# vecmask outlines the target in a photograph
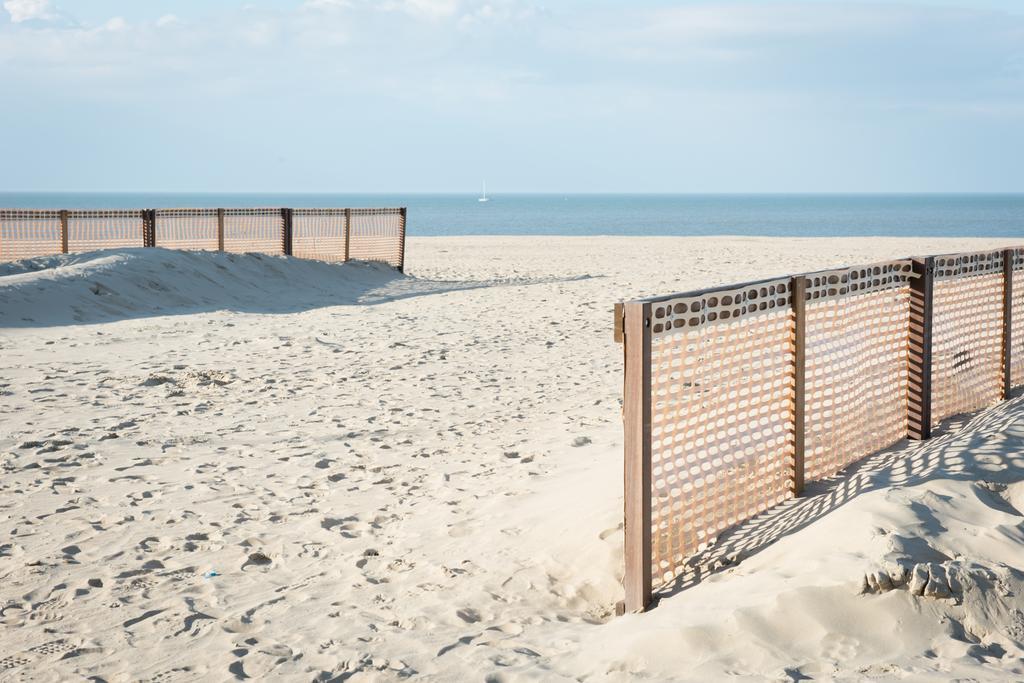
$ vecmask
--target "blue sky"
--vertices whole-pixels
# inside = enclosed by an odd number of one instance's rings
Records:
[[[1024,3],[1019,0],[844,2],[826,0],[739,2],[464,0],[145,0],[0,0],[1,190],[331,191],[346,192],[473,192],[485,177],[492,192],[1024,192]]]

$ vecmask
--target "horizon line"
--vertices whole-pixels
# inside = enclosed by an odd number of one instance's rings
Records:
[[[886,191],[706,191],[631,191],[627,190],[605,191],[542,191],[518,190],[492,193],[490,197],[531,195],[538,196],[606,196],[610,195],[629,196],[907,196],[956,195],[967,196],[1024,195],[1024,190],[988,190],[984,191],[968,190]],[[138,195],[153,194],[232,195],[358,195],[479,196],[475,191],[346,190],[100,190],[65,190],[42,189],[38,190],[0,190],[0,195],[23,194],[66,194],[95,195],[110,194]]]

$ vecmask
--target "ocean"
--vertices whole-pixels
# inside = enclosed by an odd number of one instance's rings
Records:
[[[496,194],[485,204],[470,194],[180,193],[134,193],[0,192],[0,208],[131,208],[279,206],[284,207],[360,207],[407,206],[409,235],[665,235],[866,236],[1024,237],[1024,194],[660,194]]]

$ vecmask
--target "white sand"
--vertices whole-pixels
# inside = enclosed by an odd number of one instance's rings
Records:
[[[820,486],[724,540],[720,550],[737,564],[666,598],[648,615],[610,616],[621,595],[621,349],[612,341],[612,304],[618,299],[918,253],[935,253],[1005,245],[993,240],[654,238],[420,238],[408,242],[410,279],[368,266],[336,266],[281,259],[142,250],[52,259],[53,268],[31,272],[0,265],[0,680],[225,680],[278,677],[294,680],[717,680],[729,677],[777,680],[1004,680],[1024,678],[1024,408],[1018,399],[979,416],[960,431],[872,458],[840,486]],[[914,568],[933,575],[921,597],[906,587],[864,593],[866,573]]]

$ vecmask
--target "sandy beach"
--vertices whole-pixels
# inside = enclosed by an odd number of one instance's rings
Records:
[[[134,250],[56,257],[0,266],[0,680],[171,681],[265,679],[308,681],[729,680],[1021,680],[1024,674],[1024,406],[1020,398],[947,427],[925,445],[904,444],[867,460],[841,481],[812,485],[805,496],[741,527],[725,567],[695,586],[667,595],[646,615],[613,616],[622,594],[621,348],[612,341],[612,305],[619,300],[888,258],[1013,246],[996,239],[782,238],[461,237],[408,239],[406,277],[382,266],[326,264],[282,257]],[[947,593],[884,584],[878,576],[900,560],[946,578]]]

